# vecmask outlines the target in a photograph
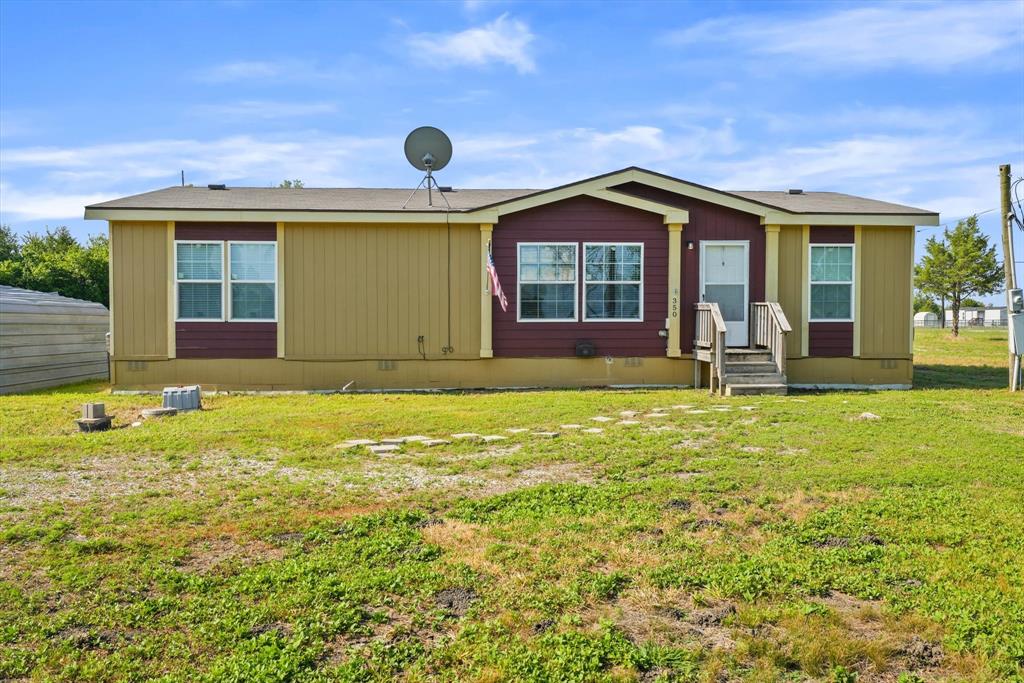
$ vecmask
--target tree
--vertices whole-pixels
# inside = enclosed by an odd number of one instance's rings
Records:
[[[939,316],[943,316],[943,311],[935,299],[919,291],[915,295],[913,303],[914,314],[923,311],[932,312]]]
[[[958,221],[956,228],[944,230],[942,242],[933,237],[926,242],[926,252],[922,262],[915,267],[915,284],[922,293],[940,297],[944,303],[948,300],[951,310],[953,336],[959,336],[959,311],[967,298],[973,295],[984,296],[997,291],[1002,282],[1002,266],[996,255],[995,247],[990,245],[987,238],[980,231],[977,224],[977,215]]]
[[[294,180],[284,180],[279,184],[278,188],[285,188],[300,189],[304,187],[304,184],[302,180],[296,179]]]
[[[107,306],[109,302],[108,257],[108,238],[103,235],[90,237],[85,246],[78,242],[66,227],[61,226],[41,234],[29,233],[19,241],[10,228],[0,229],[0,283],[45,292],[56,292],[64,296],[100,302]]]

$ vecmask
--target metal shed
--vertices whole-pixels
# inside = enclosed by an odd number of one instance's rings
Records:
[[[921,311],[914,314],[914,323],[915,327],[938,327],[939,323],[938,316],[934,312],[928,311]]]
[[[108,375],[108,360],[106,348],[106,335],[109,329],[109,311],[101,304],[57,295],[0,285],[0,395],[66,384],[91,379],[106,379]]]

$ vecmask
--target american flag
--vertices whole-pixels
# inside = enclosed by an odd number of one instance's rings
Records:
[[[487,269],[492,285],[492,294],[498,298],[502,311],[507,311],[508,305],[508,300],[504,293],[499,280],[492,254],[488,251]]]

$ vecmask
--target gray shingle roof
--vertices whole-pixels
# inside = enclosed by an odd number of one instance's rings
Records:
[[[231,187],[225,190],[212,190],[205,187],[182,187],[176,186],[91,205],[87,209],[192,210],[226,210],[352,212],[445,211],[445,202],[435,194],[433,207],[427,207],[427,191],[419,190],[403,209],[410,196],[410,189],[378,188],[275,188]],[[632,170],[757,203],[764,206],[792,213],[835,214],[916,215],[936,216],[936,212],[893,203],[834,192],[807,192],[792,194],[786,191],[722,191],[633,167],[622,171]],[[467,211],[496,205],[525,196],[549,191],[530,189],[458,189],[445,194],[452,211]],[[570,187],[598,178],[616,176],[621,170],[560,187]]]
[[[410,196],[411,189],[343,188],[272,188],[232,187],[226,190],[211,190],[205,187],[184,187],[176,186],[91,205],[86,208],[109,209],[227,210],[337,211],[403,211],[403,205]],[[536,192],[530,189],[461,189],[444,193],[453,211],[463,211],[498,203]],[[432,208],[427,206],[427,192],[420,189],[407,205],[406,211],[445,211],[445,202],[434,192]]]

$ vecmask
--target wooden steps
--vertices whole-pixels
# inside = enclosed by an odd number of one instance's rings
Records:
[[[722,387],[726,396],[774,394],[772,395],[785,395],[788,389],[786,377],[780,373],[770,351],[757,349],[731,348],[725,350],[724,369],[722,376]]]

